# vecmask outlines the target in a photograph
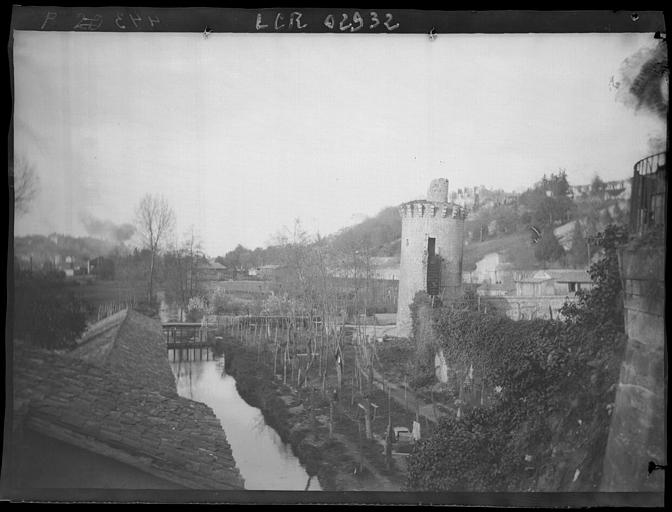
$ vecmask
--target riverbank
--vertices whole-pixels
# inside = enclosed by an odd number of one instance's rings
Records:
[[[363,439],[364,433],[359,434],[357,423],[349,404],[337,403],[335,407],[332,435],[329,428],[330,403],[313,384],[300,389],[282,383],[281,378],[274,378],[272,368],[256,350],[232,339],[220,343],[226,358],[226,371],[236,379],[238,393],[249,404],[260,409],[267,424],[277,431],[283,441],[291,446],[295,455],[306,469],[308,475],[318,479],[323,490],[332,491],[381,491],[401,491],[405,482],[405,468],[400,467],[399,461],[390,468],[386,467],[380,436],[375,440]]]

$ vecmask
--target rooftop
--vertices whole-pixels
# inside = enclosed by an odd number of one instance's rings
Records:
[[[537,271],[532,274],[514,279],[518,282],[529,283],[536,283],[551,280],[561,283],[573,282],[584,283],[588,283],[592,282],[591,278],[587,270],[567,269],[546,269]]]
[[[94,364],[106,366],[121,374],[123,378],[134,380],[140,385],[160,389],[169,393],[175,393],[176,385],[174,376],[167,360],[165,341],[163,337],[160,322],[132,310],[126,309],[104,319],[88,328],[78,342],[78,346],[68,353],[69,357],[81,359]]]
[[[510,288],[501,283],[483,283],[476,287],[480,290],[506,291],[508,291]]]
[[[206,269],[219,270],[225,270],[228,268],[224,265],[219,263],[220,262],[206,260],[205,262],[199,262],[196,266],[197,269],[202,270]]]
[[[587,270],[583,269],[551,269],[542,271],[547,274],[553,279],[558,282],[591,282],[591,278]]]
[[[243,481],[236,466],[225,434],[217,417],[207,405],[178,396],[164,346],[160,344],[161,356],[156,355],[157,342],[163,343],[159,325],[158,340],[154,321],[133,311],[124,311],[94,327],[79,347],[67,354],[59,354],[34,347],[22,342],[14,343],[14,428],[25,426],[44,435],[122,462],[140,470],[184,487],[199,489],[243,489]],[[135,343],[136,364],[131,362],[130,343]],[[140,371],[139,361],[149,365],[147,371]]]

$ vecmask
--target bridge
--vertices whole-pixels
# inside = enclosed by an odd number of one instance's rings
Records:
[[[206,317],[205,322],[162,322],[162,328],[168,352],[172,351],[173,358],[180,358],[195,359],[199,355],[198,359],[203,359],[203,354],[210,358],[210,348],[216,345],[215,337],[207,335],[210,329],[228,329],[241,335],[245,332],[253,332],[253,337],[261,339],[263,331],[270,337],[272,327],[276,332],[280,329],[298,328],[307,329],[313,328],[318,329],[323,325],[320,317],[302,316],[241,315],[236,316]],[[207,321],[211,318],[215,321]]]
[[[162,324],[162,330],[164,334],[166,345],[168,349],[196,348],[202,348],[214,345],[214,342],[209,340],[207,332],[207,324],[182,322],[168,322]]]
[[[164,334],[167,349],[170,355],[172,349],[172,360],[187,360],[204,359],[209,360],[211,356],[210,349],[216,343],[209,339],[207,331],[207,324],[182,322],[167,322],[162,324],[162,330]]]

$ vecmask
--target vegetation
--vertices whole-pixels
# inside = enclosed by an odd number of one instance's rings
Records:
[[[46,276],[34,277],[22,280],[15,288],[14,301],[14,320],[13,325],[14,337],[30,342],[49,349],[58,349],[70,347],[85,329],[86,309],[84,303],[78,299],[62,285],[62,276],[51,274]]]
[[[144,246],[149,252],[148,284],[147,293],[147,299],[150,304],[154,301],[154,283],[157,258],[172,230],[174,226],[175,219],[173,210],[163,197],[147,194],[141,200],[136,211],[136,220],[139,236]]]
[[[547,263],[559,261],[564,256],[565,252],[563,248],[560,244],[551,227],[546,227],[543,231],[540,239],[536,244],[534,250],[534,255],[539,261]]]
[[[39,187],[39,177],[34,167],[26,158],[18,157],[10,163],[10,174],[13,178],[14,208],[15,212],[19,215],[27,214],[30,204],[37,194]]]
[[[201,298],[204,294],[202,284],[196,269],[199,262],[203,257],[199,249],[199,245],[196,240],[193,229],[183,243],[170,249],[162,257],[162,282],[165,293],[167,299],[177,304],[180,311],[194,311],[204,309],[201,307],[196,307],[193,302],[195,298]],[[192,313],[192,319],[197,314]]]
[[[533,320],[516,322],[493,313],[486,314],[463,307],[443,307],[435,312],[434,327],[438,345],[451,365],[449,386],[455,390],[460,408],[459,417],[442,420],[434,434],[418,444],[409,460],[409,488],[421,490],[473,491],[594,490],[598,481],[624,339],[621,307],[619,303],[620,282],[615,261],[615,247],[622,240],[619,228],[611,227],[598,240],[605,252],[604,258],[590,268],[595,285],[593,290],[584,294],[578,306],[565,306],[566,321]],[[583,475],[577,480],[576,468]]]
[[[565,170],[561,169],[557,174],[552,174],[547,179],[546,175],[532,188],[520,195],[519,204],[527,210],[521,215],[521,221],[526,224],[532,224],[540,230],[551,227],[569,220],[574,205],[570,195],[570,189]]]
[[[622,287],[618,263],[617,248],[627,242],[628,236],[627,231],[622,226],[610,225],[595,238],[595,243],[604,250],[604,254],[602,258],[591,266],[589,272],[595,286],[592,290],[579,290],[577,294],[580,300],[576,303],[566,303],[560,311],[570,324],[580,327],[590,328],[598,325],[604,331],[615,331],[622,332],[624,328],[622,296]]]
[[[589,260],[589,254],[588,241],[584,235],[584,230],[579,221],[575,221],[572,237],[572,242],[571,249],[567,255],[567,263],[574,268],[581,268],[588,264]]]

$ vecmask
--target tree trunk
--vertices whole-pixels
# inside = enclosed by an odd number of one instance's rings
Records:
[[[154,276],[155,256],[155,251],[152,249],[151,253],[150,264],[149,286],[148,289],[148,301],[151,306],[153,299],[153,280]]]
[[[368,366],[368,376],[369,384],[368,386],[369,390],[368,391],[370,396],[374,395],[373,394],[374,379],[373,370],[373,365],[372,356],[370,356],[370,358]]]
[[[286,346],[284,351],[283,364],[283,384],[286,384],[287,378],[287,346]]]
[[[276,343],[274,354],[273,376],[274,380],[276,378],[277,372],[277,359],[278,347]]]

